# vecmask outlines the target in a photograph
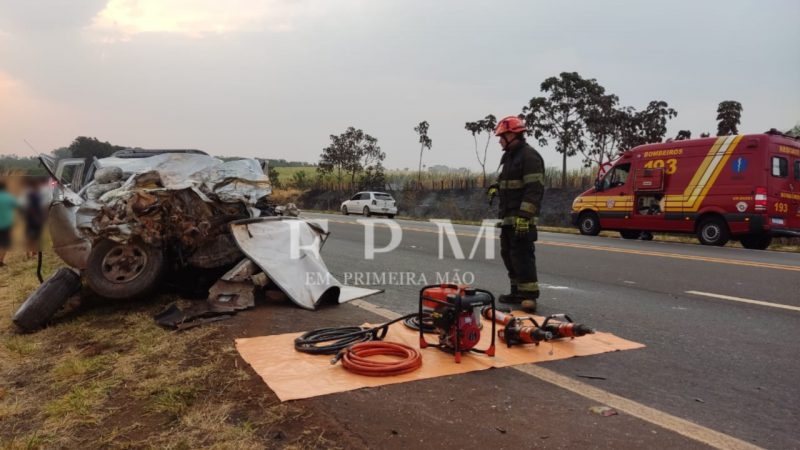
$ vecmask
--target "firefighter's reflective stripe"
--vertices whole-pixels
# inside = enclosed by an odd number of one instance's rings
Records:
[[[525,283],[519,283],[517,286],[520,293],[524,295],[525,292],[537,292],[539,291],[539,287],[538,282],[529,282]]]
[[[498,184],[499,189],[520,189],[524,187],[524,183],[523,180],[500,180]]]
[[[531,174],[525,175],[523,177],[523,184],[535,183],[536,182],[543,184],[544,178],[544,174],[542,173],[535,173]]]
[[[522,202],[520,205],[520,211],[526,212],[530,214],[535,214],[536,212],[536,208],[534,204],[527,202]]]
[[[508,216],[504,218],[503,219],[501,225],[502,226],[513,226],[517,216]],[[538,217],[532,217],[529,219],[530,223],[534,225],[538,225]]]

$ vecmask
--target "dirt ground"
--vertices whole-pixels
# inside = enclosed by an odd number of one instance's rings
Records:
[[[623,414],[605,417],[590,413],[591,401],[509,368],[368,389],[291,402],[282,403],[238,355],[233,344],[235,338],[306,330],[319,327],[384,321],[372,313],[351,305],[332,306],[314,312],[304,311],[283,300],[264,300],[253,310],[240,312],[235,318],[178,333],[159,328],[151,317],[173,301],[188,302],[166,293],[144,301],[111,304],[97,300],[73,301],[47,328],[31,334],[17,334],[9,318],[36,284],[34,263],[14,253],[0,275],[0,449],[43,448],[242,448],[310,449],[315,448],[472,448],[490,446],[497,448],[699,448],[698,443]],[[46,273],[57,267],[57,258],[48,254],[45,259]]]
[[[262,306],[251,320],[232,320],[177,333],[161,329],[151,317],[177,298],[173,295],[161,295],[145,301],[113,304],[97,300],[73,301],[47,328],[31,334],[17,334],[11,322],[12,314],[39,282],[35,279],[35,262],[15,253],[7,259],[8,265],[0,270],[0,449],[41,448],[247,448],[357,448],[363,446],[327,415],[305,405],[279,402],[260,379],[237,357],[232,338],[243,333],[270,333],[258,315],[269,315],[269,306]],[[58,263],[55,257],[48,254],[45,259],[45,273],[51,273]]]

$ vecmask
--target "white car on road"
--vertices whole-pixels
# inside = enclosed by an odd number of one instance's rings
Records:
[[[342,203],[340,209],[342,213],[346,215],[354,213],[358,214],[362,214],[367,217],[371,215],[385,215],[392,219],[397,213],[397,209],[394,198],[390,194],[381,192],[373,192],[360,192],[356,194],[350,199]]]

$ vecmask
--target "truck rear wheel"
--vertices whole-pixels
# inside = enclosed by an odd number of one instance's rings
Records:
[[[578,222],[579,230],[582,235],[594,236],[598,235],[601,229],[600,228],[599,218],[597,214],[593,211],[589,211],[581,214]]]
[[[703,220],[699,225],[697,231],[697,236],[702,245],[723,246],[730,240],[730,233],[726,222],[720,217],[710,217]]]
[[[772,241],[772,237],[766,234],[752,234],[741,237],[741,243],[744,248],[749,249],[764,250],[768,248]]]

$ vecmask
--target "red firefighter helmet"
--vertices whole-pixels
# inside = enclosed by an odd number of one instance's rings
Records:
[[[499,136],[503,134],[508,132],[519,133],[523,133],[527,130],[523,121],[523,120],[516,116],[507,116],[499,121],[495,129],[495,136]]]

